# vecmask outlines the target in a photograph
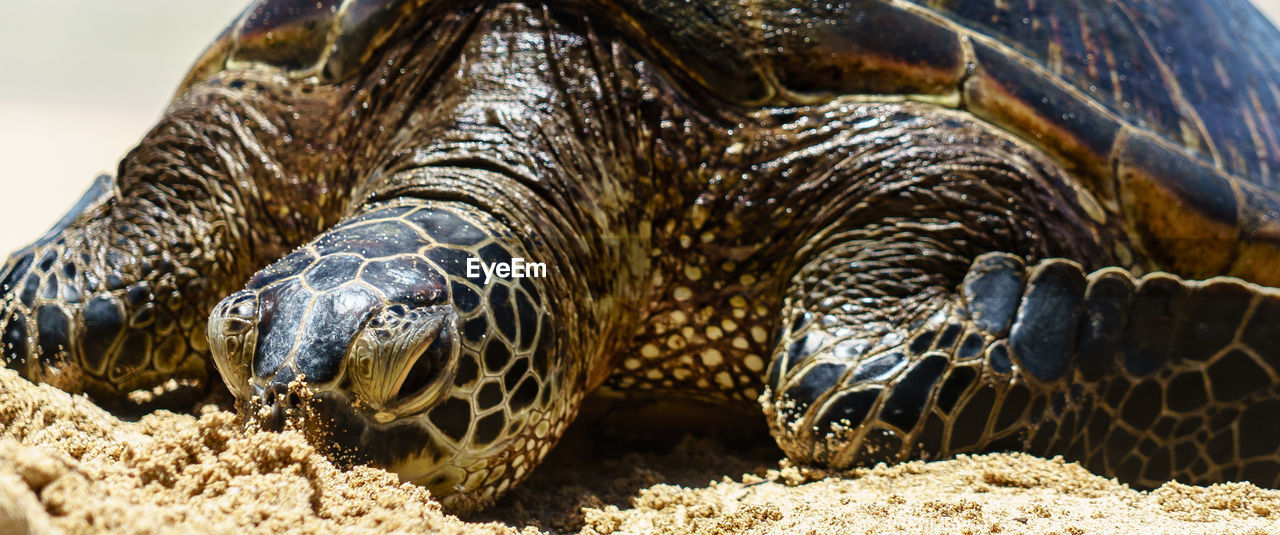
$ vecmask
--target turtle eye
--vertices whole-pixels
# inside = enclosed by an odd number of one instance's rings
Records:
[[[457,350],[455,327],[456,318],[451,307],[431,307],[423,309],[392,306],[377,312],[368,319],[348,350],[348,375],[354,392],[362,402],[377,410],[390,410],[399,414],[413,413],[431,404],[451,381]]]
[[[433,341],[418,356],[415,361],[410,367],[398,391],[395,399],[396,403],[408,403],[425,394],[439,379],[441,374],[451,359],[451,352],[454,345],[450,329],[441,329]]]
[[[256,349],[258,336],[257,330],[259,309],[257,295],[248,291],[241,291],[224,298],[212,311],[207,328],[207,335],[215,364],[229,390],[239,398],[248,393],[248,384],[252,359]]]

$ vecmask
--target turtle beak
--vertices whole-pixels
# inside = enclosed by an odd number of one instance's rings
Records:
[[[273,431],[294,430],[301,432],[320,453],[341,466],[370,465],[391,469],[404,454],[401,449],[443,451],[445,446],[434,444],[434,438],[423,432],[416,422],[399,420],[389,423],[378,423],[342,392],[330,390],[313,390],[300,380],[289,383],[274,382],[265,388],[261,388],[252,414],[262,429]]]
[[[363,455],[369,422],[344,394],[335,391],[315,389],[304,381],[294,377],[286,367],[272,379],[265,387],[253,386],[254,394],[249,405],[251,416],[261,429],[279,432],[287,429],[300,431],[324,454],[335,460],[356,463],[367,463],[374,460]]]
[[[301,421],[305,414],[304,407],[313,394],[302,381],[297,380],[291,369],[286,367],[281,370],[265,386],[251,385],[252,395],[250,403],[251,414],[264,430],[282,431],[292,423]]]

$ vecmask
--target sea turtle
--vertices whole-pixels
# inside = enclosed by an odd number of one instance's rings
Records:
[[[248,8],[196,63],[157,126],[46,235],[13,255],[3,270],[3,351],[8,367],[123,410],[186,400],[220,378],[250,416],[271,427],[294,421],[337,457],[383,466],[428,487],[456,509],[481,507],[527,476],[574,418],[584,395],[595,390],[708,399],[735,406],[759,402],[776,441],[793,461],[838,467],[1004,448],[1059,455],[1137,485],[1248,480],[1270,487],[1280,479],[1280,125],[1280,33],[1244,0],[1034,2],[1030,0],[657,1],[261,0]]]

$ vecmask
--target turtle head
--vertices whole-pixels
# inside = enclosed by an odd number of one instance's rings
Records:
[[[379,466],[425,486],[438,496],[484,494],[478,499],[490,499],[526,472],[520,463],[540,459],[561,429],[551,423],[562,399],[551,343],[548,312],[540,281],[470,273],[467,264],[511,262],[516,248],[503,228],[484,215],[451,207],[376,209],[338,225],[255,275],[244,288],[220,301],[209,318],[208,337],[216,366],[244,412],[270,430],[288,427],[303,430],[321,450],[339,461]]]
[[[225,381],[238,397],[249,402],[250,413],[266,428],[280,430],[291,421],[312,426],[332,427],[343,422],[349,425],[365,418],[383,424],[431,408],[447,395],[458,363],[457,318],[448,302],[407,299],[386,302],[359,283],[322,292],[286,282],[271,285],[260,293],[245,289],[222,301],[211,316],[210,335],[215,361]],[[303,412],[303,399],[327,400],[329,418],[350,414],[331,422],[307,421],[318,414]],[[420,276],[429,281],[431,271],[423,271]]]
[[[384,423],[427,410],[447,395],[458,361],[457,316],[450,301],[447,280],[437,267],[416,252],[425,245],[414,240],[392,244],[404,223],[393,220],[341,226],[256,274],[243,289],[220,301],[210,316],[208,333],[215,362],[226,384],[237,397],[250,402],[252,411],[267,428],[281,429],[289,418],[304,419],[299,406],[303,397],[340,399],[345,411],[373,422]]]

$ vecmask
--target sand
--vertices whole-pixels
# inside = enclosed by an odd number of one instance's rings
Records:
[[[465,521],[448,514],[420,487],[399,483],[395,476],[374,468],[339,469],[317,453],[300,434],[248,431],[231,412],[207,405],[195,415],[158,412],[133,423],[119,420],[81,397],[23,380],[10,370],[0,370],[0,533],[587,533],[1073,533],[1280,534],[1280,492],[1242,483],[1202,488],[1171,483],[1152,492],[1139,492],[1068,463],[1020,454],[996,454],[877,467],[837,475],[790,465],[757,427],[699,435],[661,429],[661,421],[632,426],[618,410],[583,418],[533,477],[493,507]]]

